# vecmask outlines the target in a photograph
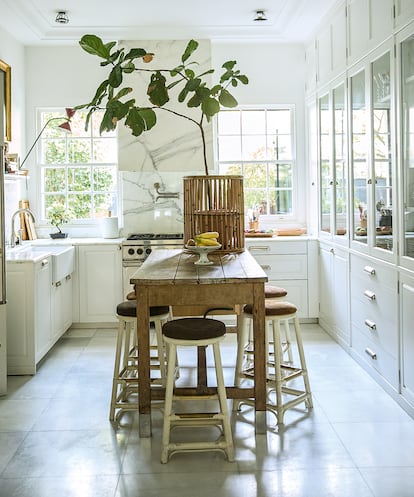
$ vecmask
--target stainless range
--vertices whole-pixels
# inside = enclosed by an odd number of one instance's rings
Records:
[[[144,261],[152,251],[162,248],[179,248],[183,247],[183,233],[139,233],[137,234],[130,234],[122,243],[123,286],[125,295],[132,290],[131,284],[129,282],[131,276]]]

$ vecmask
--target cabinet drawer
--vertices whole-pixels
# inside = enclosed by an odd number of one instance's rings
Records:
[[[254,254],[255,258],[268,276],[269,280],[273,280],[277,281],[281,280],[302,279],[307,279],[307,255],[266,255],[258,255]]]
[[[379,288],[387,287],[392,289],[395,292],[397,288],[397,274],[394,268],[366,259],[351,255],[350,263],[351,283],[351,288],[352,292],[363,292],[368,288],[375,292]]]
[[[397,390],[399,385],[398,374],[398,364],[397,359],[388,353],[380,346],[370,339],[357,328],[353,327],[352,332],[352,347],[365,364],[374,369],[389,383]]]
[[[397,302],[395,297],[384,291],[378,300],[367,301],[365,302],[357,298],[353,298],[351,304],[351,319],[353,326],[357,327],[360,331],[374,343],[381,347],[391,355],[396,358],[398,357],[398,321]]]
[[[306,318],[310,317],[309,315],[308,302],[308,297],[307,280],[283,280],[279,279],[277,280],[269,280],[269,284],[282,287],[286,289],[288,293],[287,292],[286,300],[294,304],[298,309],[298,318]]]
[[[264,239],[260,241],[246,241],[246,247],[254,256],[258,255],[271,254],[307,254],[307,241],[297,241],[281,242],[273,241],[271,242]]]

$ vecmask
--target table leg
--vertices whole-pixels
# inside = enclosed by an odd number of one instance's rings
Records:
[[[255,393],[255,430],[258,435],[266,432],[266,362],[265,358],[266,344],[265,315],[264,290],[264,283],[261,284],[255,284],[253,288],[253,323],[254,345],[254,371],[255,379],[254,383]]]
[[[139,433],[140,437],[150,437],[152,433],[151,426],[151,392],[150,369],[150,353],[149,318],[149,306],[148,289],[141,284],[138,289],[136,286],[137,310],[137,322],[136,331],[139,350],[138,373],[138,383],[139,429]]]

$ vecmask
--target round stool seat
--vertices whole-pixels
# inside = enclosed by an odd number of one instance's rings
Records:
[[[281,316],[293,314],[297,312],[297,307],[293,304],[288,302],[282,301],[273,301],[269,300],[265,302],[265,313],[266,317],[271,316]],[[243,311],[247,314],[253,314],[253,309],[251,304],[244,305]]]
[[[183,318],[181,319],[177,319],[168,322],[163,325],[163,333],[165,337],[178,340],[195,340],[193,341],[217,338],[225,335],[226,331],[225,323],[217,320],[201,318]]]
[[[287,290],[281,287],[269,285],[265,285],[265,297],[266,299],[279,298],[285,297],[287,294]]]
[[[125,301],[117,305],[117,310],[116,308],[117,315],[127,317],[136,317],[137,312],[136,309],[136,301],[128,300],[130,301]],[[150,309],[150,317],[158,316],[169,313],[169,306],[151,306]]]
[[[135,291],[132,291],[128,293],[126,298],[128,299],[126,300],[136,300],[136,295]]]

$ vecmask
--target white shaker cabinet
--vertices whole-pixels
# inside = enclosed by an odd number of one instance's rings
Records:
[[[340,343],[345,347],[349,347],[350,343],[349,310],[349,259],[348,252],[333,245],[320,243],[319,256],[319,294],[320,298],[319,315],[319,322],[322,327]]]
[[[318,313],[317,304],[318,300],[317,289],[317,241],[299,237],[283,237],[283,239],[274,238],[270,239],[265,238],[250,240],[246,239],[245,245],[261,266],[268,276],[269,284],[284,287],[288,293],[287,299],[298,307],[298,314],[300,318],[317,318]]]
[[[414,409],[414,325],[414,276],[404,273],[400,274],[400,315],[401,337],[401,393],[404,399],[408,402],[412,409]]]
[[[50,255],[37,262],[7,263],[7,282],[8,292],[7,329],[8,374],[12,375],[21,374],[35,374],[37,364],[51,347],[51,332],[52,328],[51,309],[51,293],[52,289],[51,260]]]
[[[68,274],[61,280],[53,284],[52,293],[52,324],[53,322],[52,339],[55,343],[70,327],[73,321],[73,295],[72,274]]]
[[[78,298],[77,302],[75,303],[78,308],[78,313],[74,321],[82,323],[95,323],[108,322],[112,323],[116,322],[116,306],[123,300],[122,281],[122,260],[121,245],[118,243],[114,244],[90,245],[81,245],[77,246],[77,272],[76,276],[77,280],[75,287],[79,291],[74,291]]]

